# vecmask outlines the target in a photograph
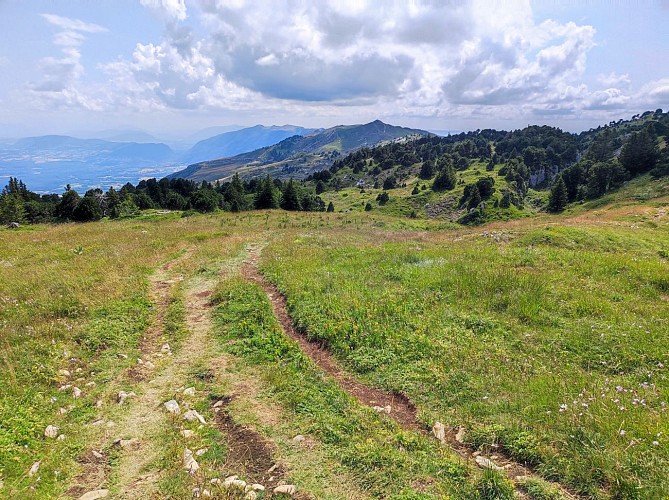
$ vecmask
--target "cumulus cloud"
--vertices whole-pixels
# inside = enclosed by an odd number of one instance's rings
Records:
[[[182,21],[187,18],[187,9],[184,0],[140,0],[141,5],[150,8],[163,15],[167,18]]]
[[[48,14],[42,16],[60,30],[53,39],[62,56],[42,59],[41,65],[46,78],[32,89],[55,93],[69,89],[68,103],[112,109],[160,110],[179,109],[263,109],[311,115],[345,116],[347,107],[355,106],[358,114],[406,116],[488,116],[492,109],[497,117],[570,115],[583,110],[608,111],[623,108],[638,97],[632,90],[629,74],[600,74],[593,89],[583,83],[589,51],[597,44],[594,26],[535,19],[529,0],[509,0],[492,8],[488,0],[427,0],[375,2],[366,0],[272,0],[192,0],[187,9],[185,0],[141,0],[141,4],[159,14],[165,25],[162,39],[136,44],[132,54],[99,65],[110,80],[95,86],[83,85],[84,72],[79,51],[86,35],[106,30],[101,26]],[[646,102],[666,101],[669,83],[658,79],[642,89]]]

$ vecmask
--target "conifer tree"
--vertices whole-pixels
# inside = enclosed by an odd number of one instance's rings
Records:
[[[552,212],[560,212],[567,206],[568,196],[566,185],[561,175],[555,179],[555,180],[551,189],[549,199],[548,210]]]

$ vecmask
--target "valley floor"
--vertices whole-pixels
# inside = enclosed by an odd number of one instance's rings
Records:
[[[81,225],[39,226],[3,232],[0,247],[0,320],[2,325],[0,411],[0,497],[15,498],[463,498],[657,498],[669,495],[667,433],[669,304],[667,199],[661,198],[645,203],[620,203],[558,217],[545,217],[471,229],[432,232],[427,224],[369,215],[256,213],[180,217],[174,215]]]

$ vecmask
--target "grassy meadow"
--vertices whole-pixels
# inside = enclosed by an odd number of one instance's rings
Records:
[[[225,394],[236,377],[257,388],[252,404],[231,407],[232,415],[275,442],[289,477],[319,498],[513,498],[513,486],[499,474],[477,470],[429,437],[407,431],[360,404],[319,371],[280,330],[261,288],[240,278],[238,270],[248,244],[263,244],[260,271],[286,295],[291,314],[302,333],[325,344],[352,374],[371,385],[405,393],[417,407],[420,422],[428,431],[436,421],[466,428],[465,442],[487,454],[500,450],[535,469],[546,480],[557,481],[585,498],[660,498],[669,496],[669,271],[669,222],[666,185],[633,183],[598,206],[576,206],[562,216],[539,216],[466,229],[443,221],[402,218],[376,210],[342,214],[263,212],[182,217],[176,214],[94,223],[0,229],[0,497],[55,498],[63,496],[81,467],[76,461],[99,431],[87,425],[97,416],[96,400],[110,401],[120,373],[138,362],[140,341],[157,314],[151,299],[151,276],[166,262],[174,261],[174,272],[188,279],[208,279],[217,283],[213,299],[215,351],[226,359],[227,381],[214,387],[217,395]],[[177,350],[187,336],[184,288],[176,284],[163,318],[165,335]],[[167,473],[162,489],[176,498],[190,498],[191,490],[177,459],[161,457]],[[214,469],[225,463],[225,436],[212,433],[207,459]],[[198,389],[204,391],[208,359],[187,369]],[[531,498],[558,498],[549,486],[533,483],[524,489]],[[300,452],[289,439],[298,432],[313,438],[313,446]],[[252,409],[277,405],[276,416],[265,422]],[[68,370],[84,395],[73,396],[61,370]],[[45,439],[44,428],[56,424],[66,439]],[[178,452],[179,444],[162,437],[164,453]],[[344,477],[352,486],[332,485]],[[203,400],[198,407],[205,415],[209,404]],[[39,473],[28,471],[39,460]]]

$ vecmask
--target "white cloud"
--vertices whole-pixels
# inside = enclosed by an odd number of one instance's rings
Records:
[[[41,14],[41,16],[53,25],[67,31],[76,31],[90,33],[107,32],[107,28],[99,25],[65,17],[52,14]]]
[[[140,0],[141,5],[145,7],[150,8],[160,13],[169,19],[173,19],[181,21],[185,20],[187,17],[187,9],[184,0]]]
[[[86,82],[79,51],[86,34],[106,30],[101,26],[48,14],[42,16],[61,30],[53,39],[63,53],[61,58],[45,58],[41,63],[45,75],[41,91],[63,94],[63,101],[91,108],[149,110],[263,110],[306,116],[345,116],[352,106],[358,116],[471,117],[565,116],[575,116],[584,110],[607,111],[626,108],[638,96],[632,91],[629,74],[600,74],[593,89],[584,83],[589,52],[597,44],[594,26],[535,19],[529,0],[511,0],[496,4],[483,0],[441,2],[428,0],[404,2],[273,0],[270,4],[261,0],[193,0],[188,13],[184,0],[141,0],[142,5],[159,13],[166,26],[162,39],[138,43],[131,55],[99,64],[110,80],[94,86]],[[668,80],[658,80],[642,89],[647,102],[666,101],[669,90]]]

